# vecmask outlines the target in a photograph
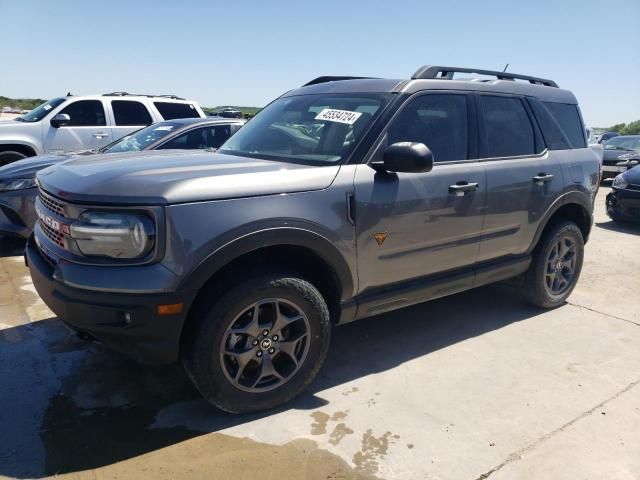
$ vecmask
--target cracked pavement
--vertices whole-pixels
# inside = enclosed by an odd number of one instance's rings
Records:
[[[367,478],[402,479],[640,479],[640,257],[638,253],[640,226],[615,226],[604,214],[604,187],[597,198],[595,220],[580,282],[566,305],[550,312],[532,308],[509,285],[494,285],[336,328],[327,362],[319,378],[301,398],[274,412],[256,415],[232,416],[218,412],[203,402],[178,368],[150,368],[141,366],[96,344],[84,343],[68,333],[36,296],[20,255],[21,243],[0,238],[0,478],[129,478],[346,479]]]

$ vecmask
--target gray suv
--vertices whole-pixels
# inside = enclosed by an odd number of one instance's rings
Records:
[[[429,66],[421,68],[408,80],[322,76],[272,102],[215,153],[164,153],[130,154],[135,161],[78,158],[39,172],[38,223],[25,251],[35,288],[48,305],[71,329],[151,365],[181,361],[197,388],[210,403],[230,413],[270,409],[293,398],[312,382],[327,355],[331,327],[515,276],[531,302],[543,308],[559,307],[571,293],[580,275],[599,177],[599,158],[588,146],[576,97],[550,80],[502,72]],[[482,81],[455,78],[468,73],[483,74]]]

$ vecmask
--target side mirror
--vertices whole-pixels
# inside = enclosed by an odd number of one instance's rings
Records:
[[[432,171],[433,165],[433,154],[425,144],[416,142],[399,142],[388,146],[383,153],[383,162],[375,162],[371,164],[373,168],[380,171],[414,173],[420,173]]]
[[[71,120],[70,116],[68,114],[60,113],[55,116],[55,117],[51,119],[50,123],[52,127],[57,128],[69,124]]]

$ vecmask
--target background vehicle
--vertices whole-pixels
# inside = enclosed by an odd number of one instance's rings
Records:
[[[35,178],[37,172],[52,165],[68,160],[73,157],[99,154],[111,154],[147,150],[185,149],[187,150],[216,149],[242,126],[246,121],[217,118],[187,118],[156,123],[124,137],[96,151],[87,151],[70,154],[52,154],[33,157],[18,161],[0,168],[0,235],[8,235],[28,237],[37,219],[34,204],[37,193]]]
[[[619,136],[620,134],[616,132],[604,132],[598,136],[598,140],[597,141],[602,144],[615,137]]]
[[[640,222],[640,166],[636,166],[616,177],[612,185],[612,191],[606,196],[606,203],[607,213],[612,220],[619,222],[631,221]]]
[[[139,128],[159,121],[183,118],[199,118],[206,117],[198,104],[173,95],[135,95],[124,92],[115,92],[101,95],[59,97],[48,101],[26,114],[11,121],[0,122],[0,166],[24,158],[51,152],[65,152],[97,149]]]
[[[619,174],[632,168],[640,163],[640,135],[629,135],[627,136],[617,136],[604,143],[604,151],[602,171],[602,179],[614,178]]]
[[[321,77],[280,97],[260,112],[214,154],[191,153],[175,158],[171,155],[121,157],[118,162],[73,160],[39,172],[38,222],[25,252],[35,288],[50,308],[70,326],[146,363],[168,363],[181,359],[196,388],[214,405],[232,413],[274,408],[299,394],[316,376],[329,349],[330,327],[516,276],[531,303],[549,309],[563,304],[578,280],[591,224],[600,166],[598,155],[587,147],[585,131],[575,96],[550,80],[510,73],[428,65],[419,69],[409,80]],[[457,73],[475,73],[493,77],[483,81],[456,81]]]
[[[229,108],[224,108],[217,112],[213,112],[212,114],[213,116],[217,116],[225,118],[235,118],[242,119],[244,114],[240,111],[236,109],[228,107]]]

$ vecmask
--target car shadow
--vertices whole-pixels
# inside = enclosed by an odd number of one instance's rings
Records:
[[[204,434],[218,431],[271,415],[276,412],[247,415],[229,415],[214,409],[200,397],[179,366],[149,368],[138,364],[97,344],[87,343],[71,335],[58,319],[52,318],[0,330],[0,426],[0,476],[34,478],[80,471],[109,465]],[[326,405],[321,392],[361,377],[395,368],[411,360],[519,321],[530,319],[543,312],[522,302],[514,288],[501,283],[349,324],[334,330],[330,351],[323,370],[311,387],[298,398],[275,412],[296,409],[310,410]]]
[[[24,252],[26,241],[25,239],[0,235],[0,258],[20,255]]]
[[[626,222],[615,222],[612,220],[604,222],[596,222],[595,225],[600,228],[607,230],[623,233],[636,234],[636,235],[640,234],[640,223]]]

